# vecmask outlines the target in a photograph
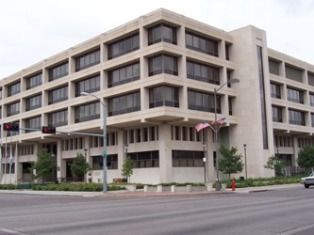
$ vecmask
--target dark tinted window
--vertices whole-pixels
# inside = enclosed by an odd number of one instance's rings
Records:
[[[67,62],[60,64],[49,69],[49,81],[52,81],[65,76],[68,75],[68,62]]]
[[[18,101],[7,105],[7,116],[11,116],[19,113],[20,111],[20,102]]]
[[[179,101],[178,88],[166,86],[161,86],[159,87],[150,88],[149,91],[149,100],[150,108],[162,106],[164,106],[179,107]]]
[[[301,111],[290,109],[289,110],[289,123],[292,124],[299,125],[303,125],[304,127],[305,123],[305,113]]]
[[[91,120],[100,118],[100,103],[98,102],[92,102],[94,103],[90,103],[78,106],[75,107],[75,122],[79,122]]]
[[[108,83],[108,87],[111,87],[126,83],[136,80],[138,80],[140,76],[140,66],[138,62],[133,64],[125,66],[109,71]]]
[[[218,41],[211,39],[199,35],[193,34],[195,33],[186,32],[186,47],[191,49],[195,50],[211,55],[218,57]]]
[[[204,153],[203,151],[189,151],[177,150],[173,150],[172,153],[172,163],[173,167],[203,167],[204,165],[203,161]]]
[[[128,157],[130,157],[133,162],[133,167],[136,168],[146,168],[159,167],[159,151],[148,151],[146,152],[142,152],[128,153]]]
[[[37,117],[28,118],[30,119],[25,119],[25,127],[31,129],[37,129],[35,130],[26,130],[26,132],[28,132],[39,131],[41,128],[41,116],[35,116]]]
[[[90,93],[101,90],[100,89],[100,77],[101,76],[97,75],[77,82],[76,83],[76,96],[80,96],[81,94],[81,92],[85,92]]]
[[[51,113],[48,114],[48,125],[57,127],[60,126],[67,125],[68,123],[68,113],[67,109],[63,109],[65,110],[62,110]]]
[[[108,45],[108,58],[111,59],[117,57],[135,50],[139,49],[139,35],[137,32],[136,34],[122,39],[112,43]]]
[[[272,106],[272,118],[274,122],[283,122],[282,113],[282,107],[274,106]]]
[[[100,50],[98,49],[80,56],[76,57],[76,71],[80,71],[81,70],[92,66],[100,63]]]
[[[285,68],[286,72],[286,77],[290,79],[298,82],[302,82],[303,80],[303,70],[299,68],[289,65],[286,64]]]
[[[202,81],[209,83],[215,84],[219,85],[220,83],[219,72],[219,68],[194,62],[190,61],[187,61],[187,77],[191,79]]]
[[[133,93],[116,97],[109,99],[109,111],[108,115],[111,116],[126,113],[137,111],[141,110],[140,109],[140,93],[138,92],[134,92],[136,93]]]
[[[7,96],[9,97],[19,93],[20,91],[20,82],[16,82],[16,83],[9,85],[8,84],[7,91]]]
[[[30,77],[25,78],[26,82],[26,89],[28,89],[38,86],[42,84],[42,73],[41,73],[34,75]]]
[[[118,169],[118,156],[117,154],[113,154],[111,155],[107,155],[107,169]],[[92,170],[102,170],[103,168],[103,156],[92,156]]]
[[[196,110],[208,112],[215,112],[214,107],[214,95],[196,91],[190,90],[188,92],[188,108],[192,110]],[[217,95],[217,113],[219,113],[221,112],[220,101],[220,96]]]
[[[281,93],[280,84],[275,83],[271,83],[271,96],[274,98],[279,98],[280,100],[281,96]]]
[[[278,75],[280,74],[280,62],[270,59],[269,60],[269,72],[273,74]]]
[[[163,24],[159,24],[161,25],[158,25],[148,29],[148,43],[149,45],[162,41],[168,42],[174,44],[176,44],[177,40],[176,39],[176,28]]]
[[[288,100],[294,102],[303,104],[304,102],[304,92],[300,90],[293,88],[289,87],[288,86],[287,91]]]
[[[149,58],[149,76],[156,75],[154,74],[166,73],[176,75],[178,75],[178,69],[177,62],[177,58],[173,56],[165,55],[160,55],[156,56]]]
[[[37,94],[39,95],[32,96],[25,99],[25,107],[26,111],[32,110],[37,108],[41,107],[42,101],[42,96],[41,94]]]
[[[48,104],[51,104],[63,101],[67,99],[68,97],[68,87],[66,86],[62,87],[60,87],[49,91],[48,94]]]

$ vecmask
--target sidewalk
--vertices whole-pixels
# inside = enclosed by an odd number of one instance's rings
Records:
[[[223,191],[216,192],[214,188],[212,191],[185,192],[143,192],[143,190],[138,190],[135,192],[131,192],[126,190],[116,191],[110,191],[106,193],[100,192],[84,192],[62,191],[43,191],[21,190],[0,190],[0,193],[7,194],[16,194],[35,195],[58,196],[71,196],[94,197],[103,197],[103,196],[112,198],[113,197],[136,197],[159,196],[170,196],[191,195],[189,196],[198,195],[216,194],[243,193],[250,193],[276,190],[294,188],[303,188],[303,184],[286,184],[284,185],[277,185],[256,187],[242,188],[236,189],[236,191],[232,191],[231,189],[227,189]]]

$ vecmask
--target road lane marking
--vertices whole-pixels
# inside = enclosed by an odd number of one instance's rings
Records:
[[[12,235],[10,234],[15,235],[31,235],[29,234],[23,233],[15,230],[3,228],[0,228],[0,235]],[[3,234],[4,233],[6,234]]]

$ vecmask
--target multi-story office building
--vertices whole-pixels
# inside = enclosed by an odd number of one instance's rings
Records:
[[[21,128],[18,132],[1,130],[2,160],[1,182],[27,182],[32,180],[31,164],[35,161],[39,150],[44,147],[54,154],[57,164],[56,177],[60,180],[72,180],[70,164],[79,152],[83,154],[92,167],[86,178],[99,183],[102,179],[102,137],[82,134],[91,133],[101,135],[104,102],[107,106],[108,181],[121,177],[121,170],[124,158],[128,155],[134,162],[133,182],[151,183],[168,182],[203,182],[205,169],[211,182],[215,180],[216,146],[211,129],[197,133],[194,128],[197,123],[214,120],[214,90],[220,88],[217,94],[217,108],[218,118],[226,117],[226,125],[219,130],[219,142],[229,146],[235,146],[242,155],[246,144],[247,173],[249,177],[271,176],[273,172],[264,168],[269,157],[278,153],[288,166],[295,166],[299,149],[314,142],[312,135],[314,131],[314,66],[268,48],[266,34],[263,30],[250,26],[227,32],[163,9],[159,9],[119,27],[107,32],[22,70],[0,81],[0,97],[1,123],[18,122]],[[40,127],[49,125],[57,126],[57,134],[41,134]],[[241,81],[233,85],[226,82],[235,77]],[[82,91],[95,96],[83,96]],[[204,168],[203,157],[208,160]],[[101,97],[102,103],[94,97]]]

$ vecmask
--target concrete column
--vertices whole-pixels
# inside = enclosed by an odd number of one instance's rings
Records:
[[[145,110],[149,109],[149,89],[147,88],[141,87],[140,90],[140,94],[141,106],[141,110]]]
[[[148,34],[146,29],[142,27],[140,27],[139,33],[140,45],[140,49],[144,49],[148,44]]]
[[[103,91],[107,89],[108,87],[108,72],[102,71],[100,73],[100,90]]]
[[[75,98],[76,94],[75,93],[75,83],[74,83],[70,81],[68,83],[68,99],[70,100],[74,98]]]
[[[181,110],[188,110],[188,90],[187,86],[183,86],[183,87],[179,89],[179,106]]]
[[[225,41],[223,40],[219,42],[218,49],[218,57],[221,59],[225,60]]]
[[[282,62],[280,62],[279,69],[279,76],[284,77],[285,77],[285,64]]]
[[[144,57],[140,57],[140,79],[144,79],[148,77],[148,64],[146,67],[146,65],[148,62],[146,58]]]
[[[66,175],[66,166],[65,162],[62,158],[62,140],[57,140],[57,171],[57,176],[58,182],[62,182],[62,179],[64,179]]]
[[[182,26],[178,28],[177,31],[177,43],[179,47],[184,48],[185,48],[185,28],[186,27]]]
[[[187,76],[186,56],[184,55],[180,56],[182,57],[178,57],[178,75],[181,79],[185,79]]]
[[[293,139],[293,145],[294,153],[292,159],[292,164],[293,166],[297,166],[298,152],[299,154],[300,149],[298,145],[298,140],[297,136],[294,136]]]
[[[121,172],[124,160],[125,160],[127,153],[127,143],[125,143],[123,135],[124,135],[124,130],[122,129],[117,132],[118,136],[118,144],[117,148],[118,160],[118,168],[120,171]],[[132,180],[132,177],[131,178]]]
[[[159,125],[159,161],[160,177],[160,181],[161,183],[165,182],[169,182],[173,181],[172,170],[172,156],[171,135],[171,126],[168,124],[163,124]]]
[[[48,69],[42,69],[42,84],[48,83],[49,81],[49,76]]]

